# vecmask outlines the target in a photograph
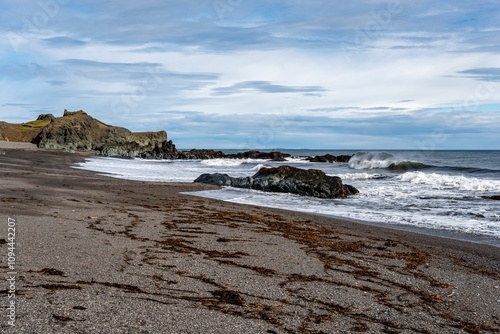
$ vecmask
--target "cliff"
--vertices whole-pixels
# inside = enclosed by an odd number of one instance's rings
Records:
[[[62,117],[55,117],[50,114],[40,115],[36,121],[20,124],[11,124],[0,121],[0,140],[31,142],[41,148],[89,151],[93,150],[102,155],[111,156],[141,157],[146,158],[155,157],[160,158],[176,154],[175,146],[171,141],[167,141],[167,135],[166,131],[152,132],[132,132],[125,128],[108,125],[98,120],[93,118],[83,111],[70,112],[65,110]]]

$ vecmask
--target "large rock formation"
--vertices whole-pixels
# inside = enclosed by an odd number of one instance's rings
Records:
[[[262,168],[253,177],[246,177],[234,178],[227,175],[218,173],[212,174],[204,174],[197,178],[194,182],[212,184],[220,186],[231,186],[241,188],[254,189],[269,192],[277,192],[297,194],[303,196],[309,196],[321,198],[343,198],[360,192],[351,185],[344,185],[339,177],[326,175],[323,171],[312,169],[306,170],[284,165],[276,168]]]
[[[95,150],[101,155],[152,158],[160,158],[176,154],[175,146],[171,141],[167,141],[167,135],[166,131],[135,133],[120,127],[111,126],[93,118],[83,111],[70,112],[65,109],[63,117],[56,118],[52,114],[40,115],[36,121],[22,124],[10,124],[2,122],[0,126],[0,139],[15,141],[31,142],[42,148],[88,151]]]

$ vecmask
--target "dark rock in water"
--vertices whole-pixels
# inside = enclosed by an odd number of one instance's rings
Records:
[[[498,200],[500,200],[500,195],[495,195],[491,196],[482,196],[483,199]]]
[[[428,166],[422,163],[410,161],[404,161],[397,163],[393,163],[388,166],[388,170],[389,169],[396,172],[406,172],[412,170],[424,169],[424,168],[428,167]]]
[[[322,162],[327,163],[325,162],[332,163],[347,163],[350,159],[353,156],[348,155],[344,155],[334,156],[330,154],[326,154],[322,156],[309,157],[305,159],[311,162]]]
[[[221,151],[209,150],[204,149],[204,150],[193,149],[191,150],[178,152],[176,157],[174,158],[181,159],[209,159],[224,158],[225,154]]]
[[[275,161],[286,161],[285,157],[290,157],[290,155],[285,153],[277,152],[266,152],[254,151],[242,152],[235,154],[225,154],[224,152],[220,151],[205,149],[192,149],[188,151],[177,151],[176,154],[167,158],[176,159],[214,159],[218,158],[239,159],[265,159]]]
[[[197,178],[194,182],[205,183],[223,186],[231,186],[241,188],[246,188],[270,192],[277,192],[297,194],[303,196],[308,196],[322,198],[343,198],[360,192],[351,185],[344,185],[339,177],[326,175],[323,171],[312,169],[306,170],[284,165],[274,168],[263,168],[252,177],[245,177],[235,178],[231,177],[226,174],[204,174]]]
[[[233,182],[234,178],[230,177],[229,175],[220,173],[216,173],[210,174],[206,173],[199,176],[194,182],[201,183],[210,184],[220,186],[231,186]]]
[[[226,158],[245,159],[266,159],[274,161],[286,161],[285,157],[286,158],[292,156],[289,154],[276,151],[270,152],[264,152],[252,150],[253,151],[242,152],[235,154],[230,154],[226,155]]]

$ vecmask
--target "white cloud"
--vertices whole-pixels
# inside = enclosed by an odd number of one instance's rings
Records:
[[[119,7],[94,0],[87,0],[62,6],[43,24],[36,24],[36,32],[26,33],[22,18],[30,20],[42,9],[36,3],[29,5],[10,2],[0,16],[1,52],[0,80],[1,118],[27,122],[39,109],[59,114],[65,109],[84,109],[107,122],[140,130],[159,125],[158,117],[187,144],[206,143],[222,146],[259,131],[263,124],[251,121],[256,116],[267,122],[280,115],[289,117],[290,130],[275,137],[276,146],[299,145],[293,138],[296,133],[314,133],[318,139],[309,138],[308,145],[319,147],[329,140],[337,141],[339,128],[316,128],[316,120],[343,120],[352,143],[368,142],[385,146],[394,139],[391,129],[405,128],[408,134],[401,143],[407,146],[439,120],[439,111],[427,116],[426,110],[482,111],[484,105],[500,105],[498,74],[500,49],[497,44],[499,10],[493,1],[485,1],[482,7],[471,1],[434,3],[430,1],[404,2],[383,21],[379,15],[390,10],[388,1],[368,1],[342,4],[319,1],[254,1],[232,6],[221,18],[211,2],[187,1],[182,2],[151,0],[144,2],[122,1]],[[478,114],[473,138],[481,148],[480,132],[484,131],[485,143],[491,143],[490,124],[495,124],[496,111],[489,110],[490,116]],[[383,117],[387,135],[379,131],[373,139],[355,131],[360,121],[365,121],[367,132],[373,117]],[[228,131],[226,119],[245,119],[246,128],[241,122],[236,132]],[[159,69],[157,84],[144,85],[151,77],[151,68]],[[22,43],[10,46],[9,37],[17,36]],[[430,121],[413,127],[419,117]],[[189,117],[179,119],[179,112],[186,112]],[[24,102],[37,107],[14,106]],[[350,43],[350,49],[342,48],[343,43]],[[194,122],[196,118],[208,123]],[[208,133],[203,134],[203,123]]]

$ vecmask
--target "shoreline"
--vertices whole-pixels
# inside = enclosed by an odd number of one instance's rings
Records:
[[[375,221],[369,221],[347,217],[338,216],[333,214],[329,214],[315,213],[271,206],[261,206],[270,209],[279,209],[291,212],[299,212],[312,215],[328,217],[334,219],[347,221],[363,225],[374,226],[391,230],[420,234],[426,236],[430,236],[484,245],[500,248],[500,239],[495,237],[484,235],[463,232],[450,230],[436,229],[404,224],[394,224]],[[106,172],[98,172],[90,171],[102,175],[118,179],[129,180],[127,179],[118,177]],[[198,195],[194,192],[192,194],[186,193],[189,195],[216,200],[215,198]],[[95,156],[94,158],[123,159],[118,157],[107,157]],[[87,169],[79,167],[75,169],[88,170]],[[232,203],[233,202],[221,200],[224,202]],[[248,204],[251,205],[259,206],[259,204]],[[173,182],[160,182],[168,184]],[[148,182],[156,182],[154,181],[145,181]],[[186,182],[184,183],[188,184],[191,182]]]
[[[484,245],[497,248],[500,248],[500,239],[492,237],[455,231],[451,231],[436,229],[432,229],[416,226],[401,224],[393,224],[378,222],[367,221],[359,219],[326,214],[308,212],[283,208],[268,206],[264,206],[252,204],[245,204],[221,200],[222,202],[233,203],[240,205],[248,205],[294,213],[298,213],[348,222],[359,225],[365,225],[371,227],[376,227],[389,230],[411,233],[428,237],[433,237],[475,244]],[[219,200],[214,198],[197,195],[195,191],[191,193],[185,193],[188,195],[204,198],[209,198],[213,200]]]
[[[17,331],[25,332],[67,333],[78,332],[134,332],[232,333],[237,332],[282,333],[397,332],[412,333],[432,332],[449,333],[499,333],[500,325],[497,312],[499,306],[500,256],[496,247],[367,225],[345,220],[291,211],[238,204],[189,195],[181,193],[217,188],[198,184],[164,183],[123,180],[68,167],[90,155],[43,150],[0,149],[7,154],[0,156],[0,176],[3,182],[0,198],[4,219],[16,218],[18,226],[18,288]],[[13,333],[3,317],[0,332]],[[1,243],[1,253],[7,252],[7,244]],[[0,290],[7,289],[5,280]]]

